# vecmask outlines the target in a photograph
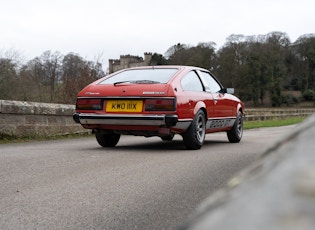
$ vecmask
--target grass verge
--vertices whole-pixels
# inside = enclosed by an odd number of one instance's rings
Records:
[[[244,125],[244,129],[249,129],[267,127],[274,127],[290,125],[297,124],[301,122],[306,118],[304,117],[291,117],[289,118],[279,119],[260,121],[246,121],[245,119]]]

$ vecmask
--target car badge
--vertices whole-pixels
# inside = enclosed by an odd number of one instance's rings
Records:
[[[144,90],[143,95],[153,94],[154,95],[161,95],[166,93],[164,92],[159,92],[149,91],[145,91]]]
[[[101,93],[97,92],[87,92],[84,94],[89,95],[99,95]]]

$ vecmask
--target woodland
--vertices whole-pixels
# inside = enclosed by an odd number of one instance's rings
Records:
[[[308,34],[302,35],[293,43],[285,32],[272,32],[265,35],[258,35],[248,36],[232,34],[226,39],[226,43],[217,50],[214,42],[201,42],[195,46],[179,43],[172,46],[163,54],[154,53],[150,65],[185,65],[198,66],[210,70],[220,81],[224,86],[235,88],[235,94],[248,104],[255,107],[267,107],[294,106],[308,101],[311,106],[315,106],[315,34]],[[19,52],[12,50],[0,51],[0,99],[9,100],[32,101],[41,102],[71,104],[75,103],[77,93],[88,84],[108,74],[99,59],[94,61],[86,60],[78,54],[70,53],[64,55],[57,51],[46,51],[40,56],[26,62],[22,63]]]

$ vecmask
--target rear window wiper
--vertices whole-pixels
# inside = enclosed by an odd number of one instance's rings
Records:
[[[114,85],[115,86],[119,84],[128,83],[133,83],[133,81],[117,81],[119,82],[115,82]]]
[[[150,80],[138,80],[136,81],[135,82],[135,83],[140,84],[158,84],[161,82]]]
[[[115,86],[119,84],[129,83],[140,84],[158,84],[161,82],[150,80],[135,80],[133,81],[127,80],[125,81],[119,81],[114,83],[114,87]]]

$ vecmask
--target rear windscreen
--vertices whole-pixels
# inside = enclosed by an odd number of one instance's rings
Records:
[[[156,83],[167,83],[169,80],[178,70],[177,68],[160,68],[155,69],[151,68],[153,69],[136,69],[126,70],[122,72],[116,74],[100,82],[99,84],[106,84],[125,83],[135,83],[139,82]]]

